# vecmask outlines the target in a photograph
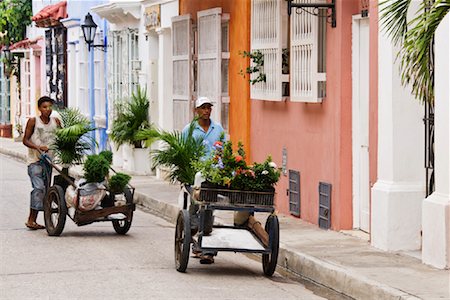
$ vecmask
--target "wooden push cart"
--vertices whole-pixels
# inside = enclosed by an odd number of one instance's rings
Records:
[[[222,251],[256,253],[262,253],[263,273],[268,276],[272,276],[276,268],[279,249],[279,224],[278,219],[274,212],[273,200],[275,192],[252,192],[202,187],[197,198],[197,191],[188,185],[184,185],[182,189],[184,201],[183,208],[178,214],[175,233],[175,259],[176,269],[180,272],[185,272],[187,267],[191,248],[191,243],[195,244],[198,251],[215,252]],[[254,219],[252,215],[260,212],[269,213],[264,229],[259,225],[261,233],[250,228],[254,226],[229,226],[208,224],[207,216],[212,210],[241,211],[249,212],[253,221]],[[194,214],[187,209],[188,203],[197,203],[198,207]],[[198,217],[198,233],[192,232],[192,222]]]
[[[69,177],[67,173],[51,162],[48,158],[44,156],[47,161],[59,174],[53,177],[53,183],[51,184],[49,179],[46,196],[44,200],[44,215],[45,225],[48,235],[53,236],[59,236],[62,232],[64,228],[67,216],[75,222],[79,226],[90,224],[96,222],[103,222],[107,221],[111,222],[116,233],[121,234],[126,234],[131,227],[135,205],[133,202],[134,192],[135,188],[128,184],[123,193],[125,200],[125,204],[118,206],[114,205],[118,194],[107,191],[106,195],[102,202],[109,203],[108,207],[104,207],[88,211],[84,211],[79,208],[79,200],[73,207],[69,208],[66,201],[65,192],[69,185],[77,189],[73,178]],[[80,189],[78,189],[77,198],[80,199]]]

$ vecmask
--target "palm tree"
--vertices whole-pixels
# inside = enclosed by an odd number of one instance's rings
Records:
[[[410,21],[407,20],[407,15],[411,7],[412,0],[387,0],[380,3],[381,9],[381,25],[391,38],[394,44],[400,46],[400,50],[398,54],[401,64],[402,83],[404,86],[411,84],[413,94],[418,100],[434,104],[434,99],[433,42],[435,31],[450,9],[450,0],[423,0],[414,18]]]

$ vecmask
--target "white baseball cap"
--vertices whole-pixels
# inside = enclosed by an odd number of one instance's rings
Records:
[[[206,97],[200,97],[196,100],[195,105],[196,109],[197,108],[203,105],[204,104],[210,104],[212,107],[213,105],[210,99]]]

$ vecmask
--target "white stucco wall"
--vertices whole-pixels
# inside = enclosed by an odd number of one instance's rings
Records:
[[[450,43],[449,39],[450,35],[450,14],[447,14],[438,29],[435,36],[435,184],[436,182],[435,192],[425,199],[423,206],[423,237],[422,260],[425,263],[440,268],[450,268],[450,120]]]
[[[379,96],[378,107],[378,179],[372,189],[371,212],[371,245],[384,250],[416,250],[421,248],[421,208],[424,195],[424,169],[423,165],[424,147],[423,106],[412,96],[409,88],[402,87],[399,63],[395,60],[398,50],[384,32],[380,29],[378,52],[379,57],[378,92]]]

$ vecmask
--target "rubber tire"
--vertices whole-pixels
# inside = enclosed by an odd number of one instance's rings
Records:
[[[129,230],[131,226],[133,217],[133,211],[131,211],[130,214],[130,220],[114,220],[112,221],[113,227],[116,233],[121,235],[125,235]]]
[[[175,241],[174,246],[175,262],[176,270],[180,272],[185,272],[188,264],[190,251],[191,237],[190,220],[190,216],[188,211],[183,209],[178,213],[175,231]]]
[[[266,221],[265,229],[269,236],[269,246],[271,250],[271,253],[263,254],[262,257],[263,271],[266,276],[272,276],[275,271],[277,264],[279,249],[279,223],[278,219],[276,215],[270,215]]]
[[[124,192],[125,197],[127,205],[128,204],[132,204],[133,202],[133,195],[134,197],[132,190],[127,187],[125,187]]]
[[[58,185],[54,185],[48,189],[44,202],[44,219],[47,232],[49,236],[59,236],[62,232],[64,228],[66,220],[67,210],[63,188]],[[51,216],[58,213],[56,220],[56,224]],[[57,204],[52,210],[52,204]],[[57,212],[53,211],[55,209],[57,209]]]

